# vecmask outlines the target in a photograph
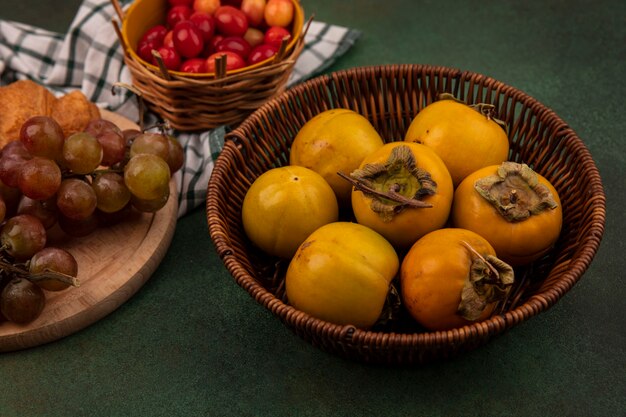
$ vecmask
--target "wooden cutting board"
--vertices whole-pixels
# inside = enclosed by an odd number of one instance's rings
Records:
[[[83,238],[69,238],[61,233],[54,236],[54,245],[64,248],[74,255],[79,265],[78,279],[80,283],[80,287],[72,287],[60,292],[46,292],[46,305],[40,317],[27,325],[19,325],[8,322],[0,322],[0,352],[12,351],[36,346],[62,338],[78,331],[106,316],[125,302],[137,292],[155,271],[168,249],[175,230],[177,215],[177,190],[173,180],[170,184],[170,198],[166,205],[155,214],[143,213],[114,226],[106,228],[100,228],[93,233]],[[103,117],[114,122],[122,129],[138,128],[133,122],[111,112],[101,111]]]

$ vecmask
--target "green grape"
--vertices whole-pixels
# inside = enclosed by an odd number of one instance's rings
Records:
[[[65,138],[61,127],[52,117],[46,116],[34,116],[25,121],[22,125],[20,131],[20,140],[31,155],[43,157],[57,161],[61,161],[63,146]]]
[[[164,207],[168,200],[169,196],[169,189],[167,193],[157,199],[151,200],[140,199],[132,195],[131,202],[132,206],[138,211],[143,212],[153,213],[159,210]]]
[[[23,194],[35,200],[42,200],[50,198],[58,191],[62,178],[62,174],[60,169],[56,162],[50,159],[39,157],[33,157],[22,165],[19,173],[18,182],[18,187]]]
[[[89,174],[98,168],[102,161],[103,155],[103,151],[102,146],[95,137],[88,133],[80,132],[70,136],[65,140],[63,148],[63,162],[65,166],[74,173],[79,174]]]
[[[127,186],[125,185],[123,176],[114,172],[103,172],[105,173],[98,174],[93,181],[92,186],[97,199],[97,208],[102,211],[108,213],[119,211],[127,205],[131,198],[131,194]]]
[[[59,213],[68,218],[78,220],[84,219],[92,215],[97,206],[97,197],[91,185],[85,181],[74,178],[69,178],[63,180],[57,194],[56,203]]]
[[[166,162],[161,158],[153,154],[139,154],[134,156],[129,160],[124,169],[124,178],[126,185],[132,194],[136,197],[143,200],[156,200],[161,198],[169,192],[170,170]]]

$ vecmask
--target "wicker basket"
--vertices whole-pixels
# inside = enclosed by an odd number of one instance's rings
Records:
[[[133,49],[142,35],[149,28],[164,21],[167,0],[136,0],[125,14],[121,9],[117,0],[111,0],[122,22],[121,31],[114,20],[117,33],[124,52],[124,60],[130,71],[134,85],[149,108],[165,120],[174,128],[184,131],[193,131],[210,129],[220,126],[234,126],[267,101],[283,91],[297,59],[304,47],[304,12],[298,0],[291,0],[295,6],[291,40],[283,45],[275,57],[242,69],[230,71],[226,74],[189,74],[173,71],[150,64],[141,59]]]
[[[289,90],[260,108],[228,136],[224,149],[218,158],[208,186],[206,210],[210,234],[218,254],[238,284],[297,334],[317,347],[340,356],[365,362],[389,364],[416,364],[453,356],[484,344],[493,337],[551,307],[578,281],[590,264],[600,244],[605,225],[605,197],[599,173],[588,150],[576,134],[552,111],[523,92],[483,75],[444,67],[413,65],[392,65],[350,69],[315,78]],[[497,117],[509,123],[510,160],[527,163],[552,182],[562,199],[564,224],[558,244],[548,255],[526,267],[516,270],[516,286],[508,303],[487,320],[448,331],[428,332],[408,319],[366,332],[350,325],[340,326],[317,319],[297,310],[285,302],[284,285],[285,264],[254,250],[241,228],[241,209],[244,196],[254,179],[268,169],[288,164],[290,145],[300,127],[316,114],[333,107],[349,108],[366,116],[386,141],[401,140],[412,119],[418,111],[431,102],[442,92],[448,92],[469,103],[485,102],[496,105]]]

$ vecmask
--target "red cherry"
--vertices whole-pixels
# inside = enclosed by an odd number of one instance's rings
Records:
[[[153,42],[159,46],[161,46],[163,42],[164,36],[165,38],[167,32],[167,28],[163,25],[156,25],[146,31],[140,40],[140,42]]]
[[[182,57],[191,58],[198,56],[202,52],[204,45],[202,34],[198,28],[190,21],[188,20],[177,23],[173,30],[173,41],[176,49]]]
[[[195,24],[202,34],[203,39],[205,42],[210,40],[214,36],[216,24],[215,19],[212,15],[204,12],[194,12],[189,19]]]
[[[248,57],[248,65],[252,65],[265,60],[274,56],[278,52],[278,48],[274,45],[266,44],[261,44],[252,49]]]
[[[162,45],[158,45],[154,42],[143,42],[139,41],[137,48],[137,53],[141,59],[147,62],[153,62],[152,50],[156,50]]]
[[[181,6],[186,6],[191,7],[193,3],[193,0],[168,0],[168,2],[171,7],[178,6],[183,5]]]
[[[190,58],[182,63],[180,67],[180,72],[193,73],[203,73],[207,72],[206,69],[206,59],[200,58]]]
[[[232,37],[226,37],[217,44],[216,49],[217,52],[230,51],[236,53],[244,59],[246,59],[251,51],[251,47],[249,43],[242,38],[238,37],[230,36]]]
[[[161,56],[161,57],[166,68],[173,71],[177,71],[179,69],[181,62],[180,56],[177,51],[173,48],[163,46],[157,50]],[[155,58],[153,60],[153,64],[158,65]]]
[[[264,41],[264,33],[260,30],[256,28],[250,27],[249,27],[245,34],[243,38],[249,43],[251,47],[254,47],[259,45],[263,43]]]
[[[207,72],[214,73],[215,71],[215,59],[223,55],[226,55],[226,70],[229,71],[245,67],[246,63],[244,59],[235,52],[227,51],[222,52],[217,52],[209,56],[206,60]]]
[[[255,27],[259,27],[264,20],[264,10],[266,6],[266,0],[243,0],[239,8],[246,16],[248,20],[250,26]]]
[[[205,44],[205,47],[202,53],[203,56],[207,57],[212,54],[216,52],[216,48],[220,41],[224,39],[224,35],[215,35],[210,41]]]
[[[264,39],[264,43],[274,45],[280,47],[283,38],[291,36],[290,32],[286,29],[282,27],[275,26],[270,28],[265,32]]]
[[[166,18],[167,23],[168,27],[173,28],[177,25],[176,24],[182,21],[188,20],[193,12],[192,8],[188,6],[174,6],[168,10]]]
[[[215,12],[214,16],[215,16],[217,28],[219,32],[227,36],[243,36],[248,28],[248,21],[245,14],[240,10],[232,6],[220,6]]]
[[[169,30],[171,31],[168,31],[163,40],[163,46],[174,48],[173,37],[173,30]]]

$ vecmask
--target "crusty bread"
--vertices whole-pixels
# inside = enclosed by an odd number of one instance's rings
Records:
[[[82,92],[78,90],[74,90],[56,100],[53,104],[50,115],[59,123],[64,133],[65,137],[67,137],[74,133],[82,131],[86,127],[90,120],[100,117],[99,109],[94,104],[90,102]]]
[[[47,88],[29,80],[20,80],[0,88],[0,148],[4,147],[10,141],[18,140],[21,126],[30,117],[41,115],[51,116],[59,123],[66,137],[75,132],[82,131],[90,120],[100,117],[99,108],[88,100],[81,91],[76,90],[57,99]]]

